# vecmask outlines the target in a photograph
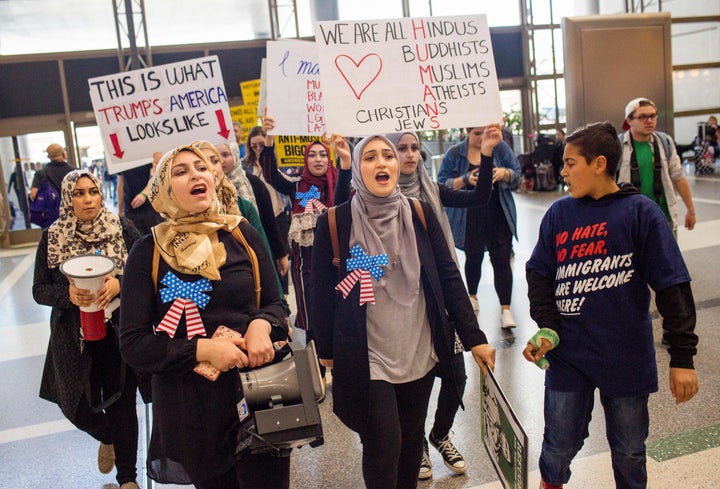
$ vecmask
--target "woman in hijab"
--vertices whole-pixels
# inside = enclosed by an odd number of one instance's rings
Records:
[[[288,236],[291,247],[291,273],[295,293],[297,312],[294,326],[304,330],[308,329],[309,292],[312,276],[312,247],[315,229],[318,218],[326,208],[333,205],[338,171],[330,157],[330,151],[327,145],[319,141],[309,143],[305,148],[303,169],[300,177],[287,177],[278,170],[273,145],[273,139],[268,139],[262,157],[265,175],[270,176],[273,187],[281,193],[288,196],[292,202],[292,217]],[[263,126],[269,129],[274,128],[274,120],[266,115]]]
[[[459,270],[453,260],[436,216],[427,203],[417,203],[422,212],[398,189],[399,163],[395,147],[383,136],[371,136],[360,141],[354,149],[352,161],[352,183],[355,193],[352,199],[334,209],[339,252],[339,267],[335,267],[329,212],[319,217],[313,246],[312,321],[321,363],[333,369],[333,409],[343,423],[359,434],[363,447],[363,476],[367,488],[416,488],[423,449],[424,427],[436,363],[451,369],[455,330],[484,373],[494,366],[495,349],[489,345],[474,316]]]
[[[153,234],[140,239],[128,257],[128,277],[123,286],[122,326],[120,339],[121,351],[129,364],[152,373],[153,405],[153,424],[147,463],[149,476],[160,483],[193,484],[198,488],[289,487],[289,457],[244,454],[239,460],[235,455],[239,422],[237,405],[239,376],[229,371],[235,367],[258,367],[274,360],[273,342],[287,339],[287,329],[272,262],[258,233],[241,216],[221,213],[210,162],[201,150],[190,144],[176,148],[164,155],[153,178],[150,195],[152,206],[167,219],[153,228]],[[237,227],[257,256],[261,289],[257,299],[254,282],[255,276],[249,252],[232,233]],[[221,373],[214,382],[193,371],[198,362],[208,362]],[[221,324],[241,334],[241,339],[212,336]]]
[[[458,262],[449,221],[445,212],[445,206],[460,208],[469,208],[487,205],[492,191],[492,149],[503,139],[499,123],[486,127],[486,135],[483,141],[485,145],[479,170],[468,177],[470,186],[474,186],[474,190],[461,190],[438,184],[431,179],[422,161],[420,140],[415,132],[387,135],[388,139],[395,145],[400,159],[399,185],[402,193],[406,196],[429,203],[440,223],[451,253],[456,263]],[[445,465],[455,473],[465,473],[467,468],[464,458],[451,441],[451,430],[456,413],[460,406],[460,400],[455,393],[454,380],[439,368],[437,374],[442,378],[433,425],[428,437],[431,443],[442,455]],[[459,389],[461,398],[464,393],[466,378],[462,344],[456,334],[455,352],[453,363],[459,373]],[[423,440],[424,451],[420,469],[419,478],[423,480],[432,476],[432,469],[427,440]]]
[[[60,216],[43,234],[38,245],[34,272],[33,297],[38,304],[51,306],[51,332],[40,389],[40,397],[58,404],[68,420],[100,442],[98,453],[98,469],[105,474],[117,467],[116,478],[122,489],[136,489],[136,458],[138,442],[138,423],[136,411],[137,377],[121,358],[115,326],[118,322],[117,300],[123,278],[128,251],[140,235],[130,220],[113,215],[104,205],[100,183],[90,171],[74,169],[62,180]],[[103,286],[94,294],[88,290],[79,288],[61,272],[60,265],[71,257],[98,254],[114,259],[115,270],[106,277]],[[85,340],[81,326],[79,307],[93,304],[106,311],[105,337],[96,341]]]
[[[245,218],[259,233],[267,250],[271,255],[271,248],[260,218],[254,205],[251,201],[239,196],[236,192],[235,186],[231,183],[224,173],[222,163],[223,160],[219,149],[208,141],[200,140],[192,143],[193,146],[201,150],[211,163],[211,167],[215,177],[216,189],[216,193],[220,201],[221,213],[239,215]],[[289,309],[286,302],[283,297],[283,301],[287,314],[289,314]],[[278,277],[278,285],[280,292],[282,289],[279,274]]]
[[[268,240],[283,286],[283,292],[287,294],[288,253],[287,244],[287,232],[283,238],[274,213],[271,195],[262,179],[250,173],[246,173],[241,164],[239,149],[237,143],[221,144],[216,146],[221,158],[222,169],[228,179],[232,183],[240,197],[252,202],[258,213]]]

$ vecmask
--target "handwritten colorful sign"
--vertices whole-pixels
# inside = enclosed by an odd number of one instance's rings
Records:
[[[461,16],[359,21],[326,21],[316,23],[315,34],[325,106],[325,123],[328,131],[350,136],[359,136],[380,133],[472,127],[500,121],[502,116],[498,83],[486,15]]]
[[[322,135],[325,129],[323,104],[316,44],[308,41],[294,40],[267,41],[267,103],[268,113],[275,121],[275,127],[270,134],[283,135]]]
[[[223,143],[235,139],[218,57],[212,56],[89,79],[90,94],[97,123],[101,133],[110,172],[114,173],[147,164],[153,152],[170,150],[174,147],[200,139],[204,139],[216,143]]]

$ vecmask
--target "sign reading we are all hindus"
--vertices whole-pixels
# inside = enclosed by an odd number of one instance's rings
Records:
[[[501,121],[502,115],[497,77],[486,15],[461,16],[342,22],[326,21],[316,23],[315,42],[318,53],[326,131],[349,136],[361,136],[370,134],[472,127]]]
[[[218,57],[210,56],[190,60],[89,79],[88,83],[95,116],[101,133],[110,172],[115,173],[151,162],[153,152],[166,151],[183,144],[202,139],[218,144],[234,140],[234,133]]]

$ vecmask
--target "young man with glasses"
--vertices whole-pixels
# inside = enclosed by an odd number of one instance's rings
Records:
[[[617,176],[617,182],[630,182],[649,198],[657,203],[663,212],[676,237],[678,218],[678,208],[675,190],[679,194],[687,210],[685,218],[685,229],[692,230],[696,222],[696,217],[689,184],[685,176],[674,142],[669,135],[655,130],[657,123],[657,107],[653,101],[642,97],[631,100],[626,106],[623,128],[626,132],[619,136],[622,146],[622,154]]]

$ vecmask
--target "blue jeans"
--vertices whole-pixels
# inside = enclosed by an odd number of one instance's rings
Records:
[[[588,435],[588,428],[594,404],[594,389],[574,392],[568,392],[553,390],[546,387],[544,412],[545,420],[545,428],[539,466],[543,480],[551,484],[560,485],[567,483],[571,476],[570,465]],[[647,484],[645,441],[648,435],[649,418],[648,413],[648,394],[633,397],[611,398],[601,394],[600,398],[604,409],[606,426],[606,436],[611,450],[612,466],[617,489],[645,489]]]

